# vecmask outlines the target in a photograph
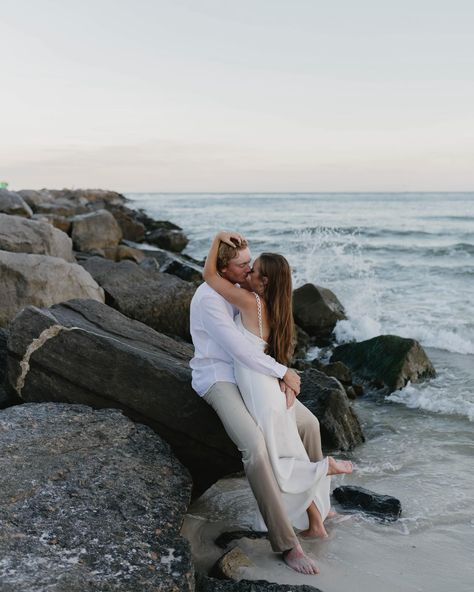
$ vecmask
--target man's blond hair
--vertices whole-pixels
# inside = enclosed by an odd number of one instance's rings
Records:
[[[248,244],[246,240],[242,240],[240,244],[235,243],[235,247],[232,247],[226,243],[220,242],[217,259],[217,267],[218,271],[222,271],[224,269],[228,267],[229,262],[233,259],[238,256],[239,251],[247,248]]]

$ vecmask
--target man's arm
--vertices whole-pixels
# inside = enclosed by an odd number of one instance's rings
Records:
[[[208,334],[234,359],[246,367],[266,375],[274,376],[283,379],[295,391],[299,392],[300,378],[294,371],[279,363],[271,357],[252,345],[237,328],[233,321],[213,297],[201,299],[201,320]]]

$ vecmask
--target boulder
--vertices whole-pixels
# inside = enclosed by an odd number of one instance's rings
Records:
[[[169,229],[163,226],[163,228],[154,230],[146,233],[145,238],[147,242],[167,250],[175,252],[180,252],[185,248],[189,241],[181,229]]]
[[[219,579],[238,580],[241,568],[250,567],[254,565],[252,561],[248,557],[238,546],[236,546],[220,557],[210,571],[210,575]]]
[[[330,337],[337,322],[346,318],[343,306],[331,290],[308,283],[293,291],[293,310],[295,322],[314,339],[316,345],[321,346],[327,345],[330,341]]]
[[[180,337],[190,342],[189,317],[189,309],[191,300],[195,290],[195,286],[174,276],[162,273],[153,269],[144,269],[131,261],[123,261],[117,263],[97,257],[92,257],[80,262],[104,290],[107,303],[129,317],[138,320],[163,333]]]
[[[69,189],[65,188],[60,190],[49,190],[54,199],[62,199],[74,202],[81,205],[90,204],[96,204],[100,207],[106,204],[112,204],[119,205],[124,204],[127,200],[122,194],[112,191],[100,189]]]
[[[76,215],[71,219],[72,225],[72,229],[71,234],[74,246],[78,251],[90,252],[96,249],[102,249],[110,247],[116,247],[122,238],[122,234],[119,226],[112,214],[103,208],[87,214]]]
[[[142,253],[148,258],[151,258],[158,262],[160,272],[174,275],[186,281],[201,283],[203,280],[202,276],[203,268],[199,263],[190,257],[174,253],[158,248],[153,250],[141,248]]]
[[[344,385],[352,385],[352,374],[350,370],[346,365],[341,362],[337,362],[326,364],[321,363],[317,360],[313,360],[312,365],[318,370],[329,376],[336,378]]]
[[[105,208],[110,211],[120,226],[122,233],[124,239],[132,241],[140,242],[144,240],[145,236],[145,225],[137,219],[137,212],[123,205],[117,205],[106,203]]]
[[[33,219],[49,223],[56,228],[68,234],[70,233],[71,225],[71,221],[66,217],[53,214],[33,214],[32,219]]]
[[[51,202],[54,198],[50,191],[47,189],[42,189],[40,190],[21,190],[17,192],[32,209],[34,211],[36,211],[36,207],[40,204],[47,202]]]
[[[137,321],[128,318],[110,307],[93,300],[72,300],[44,310],[33,307],[26,307],[10,324],[8,342],[8,381],[24,401],[55,401],[87,404],[96,408],[105,407],[121,408],[131,418],[149,425],[171,445],[176,455],[192,474],[195,494],[200,494],[221,477],[242,469],[240,454],[228,437],[215,412],[191,389],[191,371],[188,363],[194,352],[189,344],[178,342]]]
[[[196,580],[196,592],[321,592],[319,589],[309,585],[289,585],[269,582],[265,580],[240,580],[236,582],[229,580],[223,580],[206,576],[202,574],[198,574]]]
[[[70,262],[76,262],[72,250],[72,241],[68,235],[47,223],[14,215],[0,214],[0,249],[6,251],[49,255],[55,257],[59,257]]]
[[[0,251],[0,274],[2,289],[2,295],[0,303],[0,327],[5,325],[26,305],[47,306],[73,298],[90,298],[103,302],[104,294],[102,290],[87,271],[77,264],[67,262],[61,258],[42,255]]]
[[[29,218],[34,214],[28,205],[18,193],[10,191],[6,189],[0,189],[0,213],[15,215]]]
[[[293,356],[293,360],[304,360],[306,356],[308,350],[310,346],[310,338],[308,334],[302,328],[295,324],[295,348]]]
[[[389,393],[404,387],[410,381],[415,383],[436,376],[436,372],[431,362],[422,347],[416,340],[390,335],[382,335],[359,343],[349,343],[341,345],[335,348],[331,358],[331,362],[341,361],[346,365],[360,378],[377,388],[382,388]]]
[[[401,503],[397,498],[390,496],[377,494],[369,490],[356,486],[341,486],[333,490],[333,495],[344,510],[358,510],[385,521],[395,521],[400,517],[402,510]]]
[[[2,526],[0,533],[0,586],[3,591],[28,592],[32,590],[54,592],[115,591],[119,592],[167,590],[177,592],[194,590],[194,573],[189,545],[179,532],[190,497],[191,481],[188,473],[173,456],[168,446],[148,427],[134,423],[115,410],[96,411],[83,405],[45,403],[20,405],[0,412],[0,510]]]
[[[143,209],[139,209],[136,214],[136,219],[144,225],[146,230],[145,235],[145,240],[149,243],[153,244],[159,247],[170,251],[179,252],[183,250],[189,241],[180,227],[168,221],[156,220],[147,215]]]
[[[320,423],[322,445],[325,450],[350,450],[365,441],[360,423],[342,386],[337,379],[330,377],[315,369],[308,369],[301,373],[301,392],[298,398],[318,419]]]
[[[48,202],[44,201],[38,204],[33,208],[36,213],[41,214],[47,214],[56,216],[69,217],[87,213],[88,209],[86,205],[79,205],[75,203],[64,199],[62,199],[52,202]]]

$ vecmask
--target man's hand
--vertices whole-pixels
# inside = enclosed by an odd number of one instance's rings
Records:
[[[286,404],[288,410],[294,403],[296,399],[296,392],[286,385],[286,383],[281,380],[280,383],[280,387],[281,391],[285,394],[286,400]]]
[[[295,392],[296,396],[300,393],[300,389],[301,381],[300,377],[293,369],[288,369],[282,379],[285,384],[289,387]]]

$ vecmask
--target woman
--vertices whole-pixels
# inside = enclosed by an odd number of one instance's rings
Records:
[[[305,537],[322,537],[327,536],[323,523],[329,512],[330,474],[352,472],[351,462],[337,461],[329,457],[319,462],[311,462],[298,433],[294,409],[294,395],[282,393],[277,379],[251,370],[235,362],[235,377],[246,406],[264,435],[274,474],[282,492],[283,500],[292,525],[302,530],[301,535]],[[220,276],[217,269],[218,248],[221,241],[234,247],[244,239],[239,233],[219,232],[213,240],[205,265],[203,275],[206,282],[229,302],[240,310],[236,320],[238,328],[254,347],[260,348],[286,366],[291,358],[293,338],[292,295],[291,273],[287,260],[279,254],[263,253],[255,261],[247,280],[249,290],[243,289]],[[261,520],[258,528],[265,528]]]

